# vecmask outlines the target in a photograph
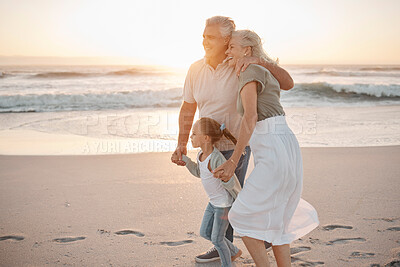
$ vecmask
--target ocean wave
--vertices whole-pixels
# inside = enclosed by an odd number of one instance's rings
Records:
[[[318,83],[304,83],[296,84],[294,89],[290,90],[299,93],[306,93],[315,97],[321,96],[328,97],[332,99],[344,97],[348,98],[352,97],[356,98],[359,97],[363,97],[372,101],[382,99],[387,99],[400,100],[400,85],[396,84],[387,85],[381,84],[331,84],[323,82]]]
[[[321,71],[303,73],[303,74],[311,76],[324,76],[345,77],[400,77],[400,73],[387,72],[383,72],[383,71],[379,72],[375,71],[376,72],[356,71],[344,71],[324,70],[319,70]]]
[[[400,71],[400,67],[363,67],[365,68],[360,68],[360,70],[365,71]]]
[[[101,94],[97,93],[73,94],[43,94],[13,95],[0,96],[0,113],[15,112],[40,112],[63,111],[86,110],[119,109],[139,108],[150,107],[179,107],[182,101],[182,88],[172,88],[164,91],[133,91],[129,92],[125,91],[113,93],[109,93]]]
[[[94,76],[97,74],[91,73],[72,72],[48,72],[44,73],[41,73],[31,76],[31,78],[80,78],[85,77]]]
[[[130,69],[123,70],[117,71],[115,71],[107,73],[107,75],[128,76],[147,75],[168,75],[172,73],[165,71],[140,69],[132,68]]]
[[[117,92],[58,93],[34,94],[21,94],[15,93],[0,96],[0,112],[41,112],[64,111],[93,110],[118,109],[147,108],[179,107],[182,100],[182,88],[173,88],[161,91],[147,90],[132,91],[128,90],[121,90]],[[282,103],[286,106],[324,106],[347,105],[353,106],[374,104],[375,105],[400,104],[400,85],[396,84],[389,85],[365,84],[333,84],[322,82],[320,83],[298,83],[291,91],[282,91]]]
[[[9,74],[11,73],[5,72],[0,71],[0,79],[5,78],[13,75]]]
[[[141,75],[152,76],[169,75],[172,73],[170,72],[157,69],[134,68],[125,69],[116,71],[102,72],[70,72],[66,71],[54,72],[47,72],[39,73],[29,76],[30,78],[51,79],[60,79],[77,78],[81,78],[99,76],[136,76]]]

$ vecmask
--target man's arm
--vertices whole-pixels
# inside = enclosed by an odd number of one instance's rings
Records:
[[[257,57],[245,57],[243,58],[238,60],[237,64],[236,65],[236,72],[238,76],[240,73],[240,71],[244,71],[250,64],[255,64],[260,65],[264,67],[270,71],[272,75],[276,78],[280,85],[280,89],[285,90],[289,90],[293,88],[294,84],[293,80],[287,71],[282,68],[276,64],[271,63]]]
[[[179,118],[179,127],[178,146],[182,145],[186,146],[188,141],[190,132],[193,122],[193,121],[197,106],[197,103],[190,103],[183,101],[183,102],[180,109]]]
[[[171,160],[175,163],[179,165],[185,165],[185,164],[182,160],[182,154],[187,154],[187,144],[189,137],[190,132],[193,122],[193,121],[197,106],[197,103],[190,103],[183,101],[183,102],[180,109],[179,118],[179,127],[178,144],[176,149],[174,153],[178,156],[178,160]]]

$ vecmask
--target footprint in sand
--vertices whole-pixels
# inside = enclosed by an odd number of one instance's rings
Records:
[[[250,259],[246,258],[248,259],[240,257],[238,261],[239,261],[243,264],[254,264],[254,261],[251,259]]]
[[[20,236],[14,236],[10,235],[8,236],[4,236],[0,237],[0,241],[9,240],[9,239],[17,241],[21,241],[24,240],[24,237]]]
[[[98,228],[97,233],[102,234],[110,234],[110,231],[108,231],[103,229],[99,229]]]
[[[298,247],[290,248],[290,254],[292,255],[302,252],[311,250],[311,248],[306,246],[302,246]]]
[[[387,222],[391,222],[398,221],[400,218],[384,218],[380,219],[383,220]]]
[[[312,244],[320,244],[321,242],[319,239],[315,238],[309,237],[308,241]]]
[[[387,222],[394,222],[400,220],[400,217],[396,217],[398,218],[362,218],[365,220],[381,220]]]
[[[128,235],[132,234],[137,236],[139,237],[143,237],[146,235],[142,233],[137,231],[129,230],[122,230],[120,231],[115,232],[115,234],[120,235]]]
[[[68,243],[86,239],[86,237],[68,237],[64,238],[59,238],[53,239],[53,242],[62,243]]]
[[[169,242],[160,242],[159,244],[163,245],[172,246],[178,246],[186,244],[193,243],[193,240],[181,240],[183,241]]]
[[[325,225],[327,226],[323,226],[322,229],[326,231],[329,231],[340,228],[341,229],[353,229],[353,227],[352,226],[338,225]]]
[[[350,256],[352,258],[371,258],[375,256],[375,253],[358,252],[357,252],[356,250],[356,252],[352,252]]]
[[[396,267],[400,266],[400,260],[396,260],[392,261],[389,263],[384,266],[386,267]]]
[[[187,232],[187,234],[189,238],[196,237],[197,235],[193,232]]]
[[[392,231],[400,231],[400,227],[391,227],[385,230]]]
[[[311,266],[324,265],[324,262],[320,261],[314,261],[316,262],[310,261],[306,261],[302,259],[295,257],[291,257],[291,263],[298,262],[300,262],[300,266]]]
[[[341,239],[337,239],[327,242],[326,245],[343,244],[350,243],[348,242],[355,241],[364,242],[367,240],[363,238],[343,238]]]

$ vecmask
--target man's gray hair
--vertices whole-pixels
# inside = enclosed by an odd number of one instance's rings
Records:
[[[213,16],[215,17],[208,18],[206,21],[206,27],[212,25],[219,25],[220,27],[220,32],[223,38],[224,37],[231,37],[232,32],[234,31],[236,26],[235,25],[234,21],[230,17],[218,16]]]

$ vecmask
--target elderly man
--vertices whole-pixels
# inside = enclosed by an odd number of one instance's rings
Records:
[[[220,16],[215,16],[206,20],[206,25],[203,35],[203,45],[205,52],[204,58],[192,64],[187,74],[183,90],[183,102],[180,109],[179,120],[179,129],[178,144],[174,154],[178,155],[179,160],[171,160],[175,163],[181,166],[186,165],[182,160],[182,154],[187,154],[187,144],[195,113],[197,108],[199,108],[199,116],[212,118],[222,124],[223,122],[233,135],[238,136],[241,118],[236,109],[238,82],[237,76],[239,72],[247,68],[248,64],[258,64],[268,69],[280,84],[281,89],[288,90],[292,88],[294,84],[292,79],[288,73],[277,65],[266,62],[259,58],[248,57],[238,62],[236,69],[229,66],[226,57],[225,51],[227,50],[231,35],[235,28],[235,23],[231,18]],[[247,170],[250,153],[250,148],[247,146],[244,154],[238,163],[235,173],[243,187],[245,175]],[[232,155],[234,147],[228,140],[224,139],[215,145],[227,159]],[[197,262],[207,262],[220,259],[215,247],[205,253],[195,257]],[[230,225],[225,236],[233,242],[233,229]]]

